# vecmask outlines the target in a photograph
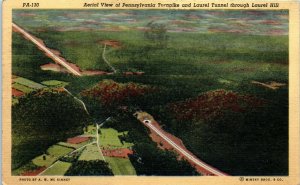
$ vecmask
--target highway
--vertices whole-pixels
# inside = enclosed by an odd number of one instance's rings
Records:
[[[217,176],[226,176],[228,175],[215,169],[203,162],[196,158],[190,154],[184,149],[180,146],[175,143],[163,133],[161,131],[151,124],[151,122],[145,123],[144,121],[144,124],[152,130],[161,137],[167,142],[175,149],[180,153],[186,157],[188,159],[192,161],[197,165],[203,168],[213,174]]]
[[[154,126],[149,121],[148,123],[144,123],[146,126],[152,130],[162,138],[168,143],[176,150],[188,159],[209,172],[214,175],[221,176],[226,176],[228,175],[224,173],[215,169],[203,162],[198,159],[189,153],[185,149],[178,145],[169,138],[162,132]],[[71,66],[67,63],[61,59],[36,39],[24,30],[14,23],[12,23],[13,28],[17,30],[26,38],[33,42],[36,45],[43,51],[47,54],[56,62],[63,66],[69,71],[73,74],[77,76],[81,76],[82,74],[76,70]],[[106,59],[105,56],[105,52],[106,46],[105,44],[103,51],[102,56],[104,60],[112,70],[116,73],[116,69],[112,66],[110,64]],[[102,151],[101,150],[99,146],[98,129],[99,125],[97,123],[97,145],[99,149],[100,153]],[[82,103],[85,110],[88,113],[84,103],[82,101],[75,97],[76,99]],[[49,167],[50,169],[55,163]],[[65,89],[67,92],[71,94],[70,92],[69,92]],[[44,171],[40,173],[41,175]]]
[[[50,50],[42,44],[36,39],[27,32],[14,23],[12,23],[13,28],[14,28],[19,31],[22,35],[28,39],[36,45],[43,51],[50,56],[53,60],[61,65],[67,69],[68,71],[77,76],[81,76],[81,73],[74,69],[74,68],[64,61],[57,56]]]

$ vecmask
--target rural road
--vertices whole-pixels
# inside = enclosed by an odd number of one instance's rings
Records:
[[[226,176],[228,175],[215,169],[196,158],[190,154],[184,149],[180,146],[178,145],[169,138],[163,133],[155,127],[150,123],[144,123],[147,127],[151,129],[157,134],[161,137],[173,147],[180,153],[188,159],[192,161],[199,166],[205,169],[211,173],[218,176]],[[12,23],[13,28],[17,30],[26,38],[28,39],[41,49],[43,51],[47,54],[56,62],[63,66],[69,71],[73,74],[77,76],[81,76],[81,73],[72,68],[69,64],[62,60],[50,50],[42,44],[36,39],[24,30],[14,23]],[[106,46],[105,44],[103,51],[102,56],[104,60],[111,69],[116,73],[116,69],[112,66],[110,64],[105,57],[105,54]],[[87,111],[84,103],[80,100],[79,101],[84,104],[83,105],[85,110]],[[102,154],[99,144],[97,140],[98,149],[99,148]],[[55,163],[49,167],[50,169]],[[41,175],[44,171],[40,173]],[[98,135],[98,130],[97,133],[97,137]],[[98,141],[98,136],[97,139]]]
[[[105,43],[103,50],[102,57],[105,63],[112,69],[113,73],[114,73],[118,72],[116,70],[109,62],[106,58],[105,55],[106,48],[106,44]]]
[[[99,152],[102,157],[103,160],[106,161],[103,154],[101,149],[100,146],[99,134],[99,130],[100,128],[98,124],[96,124],[96,131],[97,129],[96,135],[97,141],[96,141],[97,143],[97,147]]]
[[[64,90],[76,100],[82,104],[85,111],[88,115],[90,115],[88,111],[84,102],[83,101],[76,97],[69,91],[64,87],[63,88]]]
[[[97,140],[96,142],[98,150],[104,161],[106,161],[104,157],[101,149],[99,143],[100,143],[99,136],[99,132],[98,134],[99,128],[102,126],[100,125],[99,125],[96,123],[95,122],[96,126],[96,130],[97,130],[95,134],[95,136]],[[83,101],[76,97],[69,91],[65,88],[63,87],[64,90],[75,99],[82,104],[83,107],[87,114],[90,115],[90,114],[87,109],[85,103]],[[105,121],[107,121],[110,117],[106,119],[102,124],[103,125]]]
[[[28,39],[41,49],[43,51],[47,54],[56,62],[63,66],[69,71],[73,74],[77,76],[82,76],[82,74],[76,70],[71,66],[64,61],[62,60],[50,50],[42,44],[36,39],[27,32],[14,23],[12,23],[12,27],[22,34],[24,37]]]
[[[66,157],[71,154],[78,151],[83,148],[89,145],[91,145],[95,143],[96,142],[93,142],[89,143],[73,151],[72,151],[62,157]],[[42,175],[44,172],[51,168],[55,165],[61,160],[57,159],[52,165],[45,169],[36,176],[38,176]]]
[[[96,130],[95,136],[97,140],[93,142],[87,144],[76,149],[77,150],[72,151],[62,157],[67,157],[69,155],[82,149],[83,148],[96,143],[98,149],[100,154],[102,157],[104,161],[106,161],[103,154],[101,149],[99,145],[100,141],[99,140],[99,136],[98,129],[102,126],[105,122],[106,121],[110,119],[110,117],[106,119],[102,124],[102,125],[98,125],[96,122],[96,128],[97,132]],[[65,88],[63,87],[64,90],[75,99],[81,103],[82,103],[84,109],[89,116],[89,113],[84,102],[76,97],[69,91]],[[51,168],[61,160],[57,159],[53,164],[38,174],[37,176],[42,175],[44,172],[50,168]]]
[[[228,174],[222,172],[214,168],[200,160],[195,157],[196,156],[191,155],[187,149],[185,149],[177,144],[173,141],[161,131],[153,125],[152,126],[151,121],[144,121],[146,120],[142,121],[145,126],[146,126],[158,135],[174,148],[175,150],[181,154],[187,159],[191,161],[196,165],[204,169],[211,174],[218,176],[228,176]]]

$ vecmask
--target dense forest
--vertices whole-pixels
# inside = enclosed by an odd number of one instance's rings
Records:
[[[288,93],[289,80],[288,35],[275,36],[269,35],[249,35],[226,33],[191,33],[187,32],[173,33],[168,33],[168,42],[166,46],[160,49],[149,46],[152,41],[145,38],[144,33],[134,30],[118,32],[92,31],[88,32],[78,31],[52,31],[45,27],[45,31],[32,33],[44,40],[47,46],[60,51],[65,58],[85,69],[106,69],[106,64],[100,61],[103,45],[96,41],[109,40],[113,39],[121,44],[121,48],[108,48],[107,59],[121,72],[110,76],[84,76],[76,78],[68,74],[45,71],[40,70],[40,65],[51,62],[43,53],[37,52],[35,47],[16,33],[13,34],[13,74],[39,82],[51,79],[61,80],[69,82],[67,89],[84,101],[93,118],[97,120],[103,120],[111,115],[115,121],[104,126],[115,128],[122,131],[130,131],[125,139],[134,143],[133,149],[136,153],[129,157],[139,175],[161,175],[174,174],[195,175],[194,169],[188,167],[185,161],[177,161],[174,153],[160,150],[150,139],[146,128],[131,115],[138,109],[151,113],[164,129],[183,140],[186,147],[205,162],[231,175],[288,175]],[[25,101],[26,97],[17,106],[13,107],[13,162],[15,167],[27,160],[31,156],[43,153],[48,143],[43,140],[54,142],[54,138],[43,139],[44,132],[51,130],[46,135],[62,133],[57,126],[55,132],[48,125],[44,128],[34,125],[23,129],[22,123],[29,125],[31,119],[38,123],[44,121],[44,115],[37,117],[35,112],[51,112],[45,104],[38,102],[39,106],[31,106],[31,100]],[[77,110],[70,109],[70,118],[61,118],[66,116],[68,112],[45,114],[51,120],[41,124],[59,124],[66,119],[70,119],[74,124],[78,124],[75,129],[68,127],[73,134],[79,130],[83,113]],[[275,82],[285,84],[278,89],[271,89],[251,83],[255,81],[265,83]],[[120,73],[130,68],[145,72],[143,76],[126,76]],[[59,110],[67,104],[50,100],[55,104],[49,107]],[[61,102],[69,101],[77,105],[72,98],[61,94],[68,99]],[[210,92],[225,92],[215,96],[209,96]],[[24,137],[24,133],[30,133],[28,137]],[[23,115],[25,110],[31,110]],[[21,156],[20,150],[25,152]],[[30,150],[35,152],[25,153]],[[34,98],[32,94],[28,96]]]
[[[12,107],[12,169],[15,169],[28,162],[33,158],[46,152],[47,148],[55,143],[82,133],[84,127],[87,122],[88,117],[81,104],[74,100],[74,98],[65,93],[59,93],[54,91],[40,90],[41,91],[31,93],[19,99],[19,103]]]
[[[112,176],[113,174],[111,170],[108,166],[108,163],[101,160],[92,160],[90,161],[77,161],[72,164],[72,165],[65,174],[67,176],[100,176],[98,175],[105,176]]]
[[[156,117],[159,122],[163,123],[167,130],[182,139],[187,148],[200,158],[215,167],[231,175],[245,175],[249,174],[254,175],[288,175],[288,111],[287,100],[280,95],[287,93],[286,89],[282,89],[276,92],[269,90],[269,96],[258,98],[245,95],[241,95],[231,92],[222,95],[214,96],[208,95],[213,92],[208,92],[201,95],[196,98],[188,100],[157,107],[149,111]]]
[[[131,160],[135,167],[138,174],[151,175],[151,174],[162,175],[189,175],[194,174],[193,170],[188,168],[182,161],[176,162],[176,156],[171,152],[159,150],[148,137],[144,137],[149,134],[138,121],[133,119],[132,115],[139,107],[147,111],[154,116],[157,120],[166,130],[182,139],[187,148],[201,159],[211,165],[231,175],[245,175],[249,174],[258,175],[287,175],[288,171],[288,111],[286,98],[288,90],[284,88],[277,91],[259,88],[244,84],[244,93],[221,89],[209,91],[200,94],[196,97],[164,104],[160,102],[160,97],[165,90],[147,91],[143,90],[142,93],[136,93],[123,84],[112,81],[102,81],[90,89],[83,91],[81,94],[91,110],[98,110],[96,115],[102,115],[113,116],[115,120],[114,124],[110,123],[109,126],[118,129],[130,131],[127,139],[135,143],[134,147],[135,155],[131,156]],[[114,106],[106,106],[106,100],[112,100]],[[125,99],[121,101],[115,100],[121,97]],[[166,99],[173,97],[172,93]],[[100,99],[105,96],[105,102]],[[144,87],[136,85],[132,87]]]
[[[176,154],[172,151],[163,150],[157,147],[157,144],[153,142],[149,136],[149,131],[137,120],[132,115],[125,113],[119,112],[118,117],[114,117],[114,119],[106,123],[103,127],[111,127],[116,129],[119,131],[129,131],[124,139],[129,142],[133,142],[134,146],[132,147],[134,154],[130,155],[130,159],[138,175],[154,175],[181,176],[200,175],[187,161],[183,160],[178,160]]]

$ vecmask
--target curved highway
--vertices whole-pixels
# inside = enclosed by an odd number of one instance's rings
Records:
[[[207,164],[199,159],[183,146],[180,145],[176,143],[173,139],[168,136],[169,133],[168,133],[163,130],[158,126],[155,124],[159,125],[151,115],[146,112],[144,112],[140,110],[136,112],[132,115],[134,116],[154,133],[158,135],[160,137],[166,142],[178,153],[196,167],[197,171],[205,175],[225,176],[229,176],[229,175]]]
[[[178,145],[165,135],[159,130],[155,127],[149,122],[144,124],[147,126],[151,129],[157,134],[161,137],[167,142],[175,149],[187,158],[192,161],[196,164],[205,169],[211,173],[218,176],[226,176],[228,175],[224,173],[217,170],[213,168],[191,155],[187,152],[180,146]]]

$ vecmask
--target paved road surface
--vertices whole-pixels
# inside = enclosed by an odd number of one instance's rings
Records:
[[[226,174],[214,168],[213,168],[205,163],[201,161],[187,152],[187,151],[180,146],[178,145],[174,142],[167,136],[154,126],[151,123],[151,122],[146,123],[144,122],[145,125],[152,130],[161,137],[167,142],[176,150],[183,155],[188,159],[192,161],[197,165],[203,168],[212,174],[218,176],[226,176],[229,174]]]
[[[57,56],[50,50],[42,44],[36,39],[27,32],[14,23],[12,23],[13,28],[14,28],[19,31],[22,35],[31,41],[47,54],[56,62],[63,66],[69,71],[73,74],[77,76],[81,76],[81,73],[76,70],[69,65],[69,64],[62,60]]]

